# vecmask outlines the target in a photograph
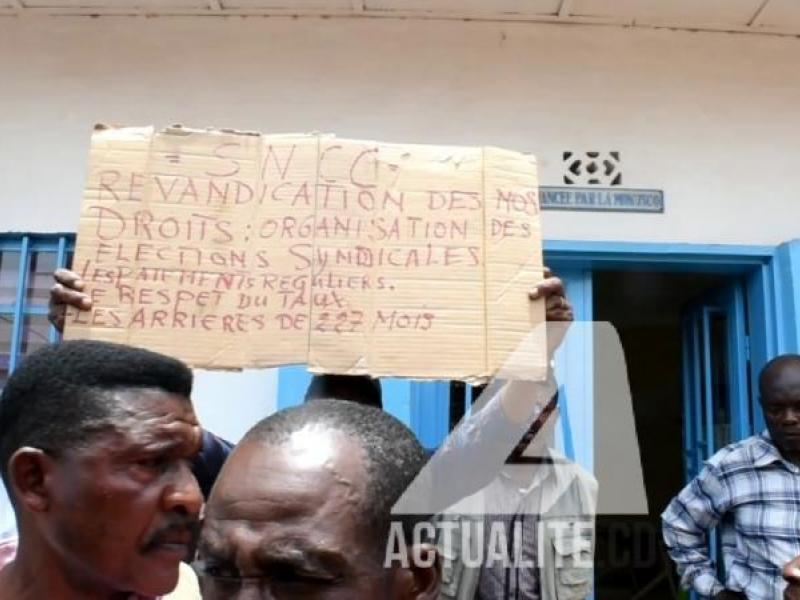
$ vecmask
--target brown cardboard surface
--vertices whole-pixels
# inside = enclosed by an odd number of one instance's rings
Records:
[[[313,371],[438,379],[482,380],[493,375],[504,363],[523,379],[542,379],[547,369],[544,337],[519,352],[520,343],[544,318],[543,302],[529,302],[526,292],[543,277],[536,164],[532,157],[496,148],[429,146],[340,139],[329,135],[266,135],[209,130],[98,127],[94,132],[73,268],[84,278],[95,305],[91,312],[68,311],[67,338],[94,338],[142,346],[179,357],[194,367],[232,369],[306,363]]]

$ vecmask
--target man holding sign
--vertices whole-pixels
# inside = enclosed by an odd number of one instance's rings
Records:
[[[66,305],[77,308],[68,318],[68,334],[116,339],[178,353],[198,367],[263,367],[302,361],[332,373],[483,379],[505,364],[520,380],[541,380],[564,332],[550,336],[545,351],[542,320],[570,322],[574,317],[560,281],[542,267],[535,170],[527,157],[494,149],[464,149],[390,145],[310,137],[278,139],[216,133],[100,130],[95,138],[74,266],[79,272],[59,271],[51,295],[51,322],[63,329]],[[471,457],[493,458],[507,439],[519,438],[535,412],[528,385],[515,394],[513,385],[494,402],[503,441],[490,451],[470,434],[487,419],[476,419],[450,457],[466,465]],[[539,407],[550,386],[533,383]],[[534,343],[513,358],[523,339],[534,331]],[[522,294],[543,274],[543,279],[528,296],[537,303],[526,302]]]

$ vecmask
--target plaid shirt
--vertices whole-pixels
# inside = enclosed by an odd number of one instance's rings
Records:
[[[725,447],[711,458],[700,473],[670,504],[662,516],[664,538],[671,557],[677,564],[683,585],[694,590],[703,597],[710,597],[726,588],[744,592],[749,600],[782,600],[785,584],[781,576],[783,565],[800,554],[800,468],[785,460],[766,432]],[[718,524],[721,531],[723,560],[725,564],[726,580],[724,587],[718,579],[716,569],[708,554],[707,531]]]

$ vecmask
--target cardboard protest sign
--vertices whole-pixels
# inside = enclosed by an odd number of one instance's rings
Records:
[[[266,135],[214,130],[97,127],[92,138],[89,175],[85,191],[73,267],[85,281],[95,303],[92,312],[68,312],[66,337],[100,339],[142,346],[175,356],[195,367],[233,369],[302,363],[319,372],[472,380],[490,377],[545,315],[543,303],[528,301],[527,292],[543,276],[536,167],[532,157],[501,149],[393,144],[342,139],[324,135]],[[519,376],[539,380],[547,370],[544,335],[519,364]]]

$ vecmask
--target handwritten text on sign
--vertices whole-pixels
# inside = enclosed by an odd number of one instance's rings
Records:
[[[268,136],[217,131],[169,130],[156,133],[150,128],[100,128],[94,133],[74,267],[86,281],[95,306],[91,313],[70,313],[68,337],[88,337],[135,344],[175,355],[198,367],[235,368],[304,363],[319,371],[433,378],[477,379],[492,375],[544,315],[541,304],[530,304],[525,293],[542,275],[538,193],[535,166],[530,157],[499,149],[386,144],[315,135]],[[543,343],[526,358],[526,377],[540,378],[545,364]]]

